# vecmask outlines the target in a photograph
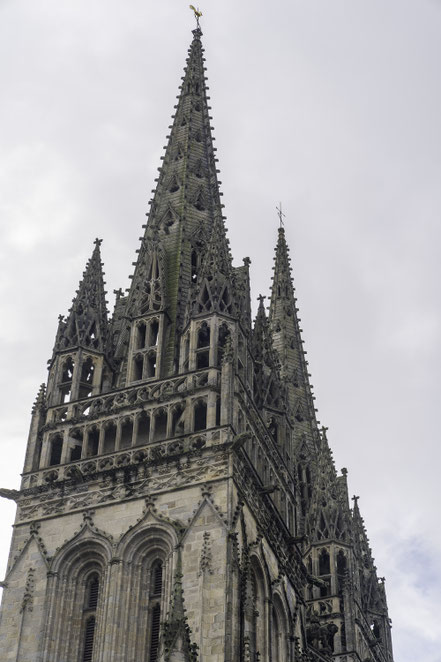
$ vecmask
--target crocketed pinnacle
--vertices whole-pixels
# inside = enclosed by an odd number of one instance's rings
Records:
[[[71,307],[67,319],[60,317],[55,349],[59,351],[64,349],[80,347],[89,348],[101,352],[105,351],[107,339],[107,314],[105,285],[101,259],[100,248],[101,240],[95,239],[95,247],[91,257],[87,264]]]
[[[256,383],[260,390],[254,394],[257,402],[258,406],[267,406],[275,408],[283,407],[285,403],[285,394],[280,379],[280,368],[277,354],[274,349],[271,333],[264,305],[264,297],[259,295],[259,304],[252,335],[252,349],[255,362],[255,371]]]
[[[312,541],[319,541],[328,539],[349,542],[351,525],[350,520],[350,515],[346,492],[346,486],[337,475],[331,450],[327,441],[326,428],[321,428],[318,447],[315,456],[313,476],[312,496],[309,506],[307,533]]]
[[[291,274],[289,251],[286,241],[284,228],[280,227],[278,231],[278,240],[275,252],[275,262],[269,313],[269,321],[272,331],[274,347],[278,354],[281,366],[281,376],[286,386],[289,406],[289,413],[295,424],[295,436],[298,443],[305,435],[311,444],[316,435],[315,431],[317,427],[314,404],[309,378],[299,323],[298,313]]]
[[[189,627],[184,604],[184,597],[182,579],[182,567],[181,552],[179,547],[177,568],[174,577],[173,593],[170,608],[169,616],[163,627],[164,660],[167,662],[172,660],[177,659],[187,662],[197,662],[197,645],[191,642],[191,631]]]

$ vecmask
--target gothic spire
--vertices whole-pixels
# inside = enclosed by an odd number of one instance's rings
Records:
[[[280,366],[277,354],[274,349],[270,328],[264,305],[264,296],[260,295],[258,309],[252,335],[252,349],[255,362],[255,370],[256,384],[260,390],[255,394],[255,398],[258,405],[280,408],[285,399],[285,392],[282,386],[280,378]]]
[[[71,307],[67,318],[60,317],[58,331],[55,346],[55,351],[81,346],[101,352],[105,352],[107,339],[107,314],[105,285],[101,259],[100,248],[101,240],[96,239],[93,253],[87,264]]]
[[[287,387],[290,417],[298,424],[294,427],[297,431],[296,437],[297,441],[306,434],[308,438],[317,437],[311,430],[317,426],[315,416],[314,399],[312,394],[305,354],[298,315],[298,311],[291,274],[289,251],[286,241],[284,228],[280,227],[278,231],[278,240],[275,252],[275,261],[269,313],[269,320],[272,332],[274,347],[278,354],[281,366],[281,376]]]
[[[232,315],[236,312],[235,302],[233,296],[232,262],[223,222],[220,216],[215,216],[211,234],[208,240],[205,254],[202,258],[201,267],[198,274],[194,309],[195,313],[216,311],[222,313]]]
[[[345,474],[337,477],[332,452],[327,441],[326,428],[322,428],[319,439],[319,445],[315,456],[314,471],[314,481],[308,519],[308,533],[312,541],[317,541],[329,539],[344,541],[348,542],[350,537],[350,516],[347,498]]]
[[[162,285],[162,304],[167,311],[171,326],[169,337],[172,343],[176,342],[175,331],[182,325],[190,288],[195,271],[199,271],[208,240],[215,230],[225,237],[215,155],[210,120],[203,52],[200,27],[193,31],[193,38],[189,51],[173,120],[157,182],[150,204],[147,223],[128,296],[127,313],[130,318],[142,314],[134,303],[142,293],[150,292],[152,285],[151,264],[159,245],[162,252],[161,271],[156,272],[157,279]]]

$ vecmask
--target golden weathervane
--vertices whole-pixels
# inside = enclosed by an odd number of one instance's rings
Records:
[[[189,6],[191,10],[193,10],[196,20],[197,24],[197,28],[199,28],[199,20],[202,15],[202,12],[198,9],[197,9],[192,5],[190,4]]]

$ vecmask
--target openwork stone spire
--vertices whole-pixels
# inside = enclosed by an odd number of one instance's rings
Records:
[[[176,337],[175,333],[182,325],[194,273],[200,269],[209,237],[219,227],[225,236],[216,165],[209,111],[203,52],[201,41],[202,31],[198,28],[193,31],[193,39],[190,47],[179,95],[162,164],[150,204],[148,219],[128,297],[127,314],[132,317],[141,314],[134,304],[144,292],[150,293],[152,288],[151,263],[158,261],[157,280],[158,301],[167,312],[171,325],[167,355],[170,368],[175,352]]]
[[[95,247],[91,257],[87,264],[71,307],[67,319],[60,317],[55,347],[55,352],[70,348],[83,347],[101,352],[105,351],[107,339],[107,314],[105,285],[101,259],[100,248],[101,240],[95,239]]]
[[[275,252],[275,262],[269,313],[269,321],[272,331],[274,347],[278,354],[281,366],[281,375],[287,389],[290,416],[295,422],[295,433],[297,442],[306,434],[308,441],[317,436],[312,432],[317,426],[315,416],[314,399],[312,393],[299,322],[298,311],[291,274],[289,251],[286,241],[284,228],[280,227],[278,231],[278,240]]]

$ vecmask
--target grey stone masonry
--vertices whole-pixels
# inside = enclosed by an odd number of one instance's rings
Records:
[[[279,231],[268,317],[261,297],[255,323],[251,321],[249,258],[234,268],[225,229],[207,90],[200,26],[194,30],[172,122],[128,292],[117,291],[114,312],[108,317],[100,240],[96,243],[67,316],[60,317],[46,385],[42,385],[33,408],[20,491],[0,490],[0,495],[17,501],[17,511],[4,587],[0,627],[1,662],[330,662],[393,662],[389,620],[383,579],[378,579],[357,499],[351,509],[344,470],[337,476],[325,429],[318,429],[283,227]]]

